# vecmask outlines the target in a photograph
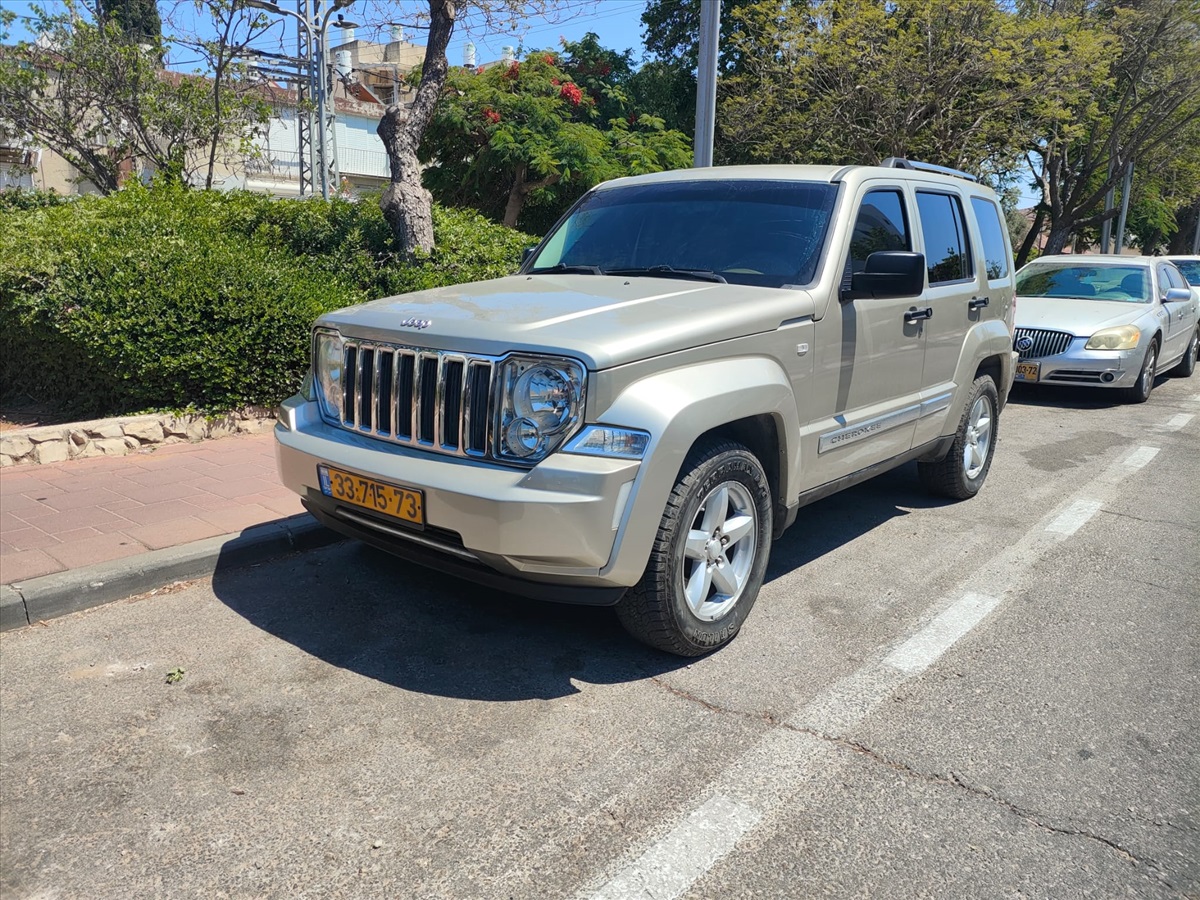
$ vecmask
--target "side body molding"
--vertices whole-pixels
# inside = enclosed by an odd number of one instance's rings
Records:
[[[742,357],[685,366],[655,374],[627,386],[607,409],[596,411],[595,422],[644,429],[652,435],[616,537],[611,558],[600,574],[625,584],[635,584],[644,570],[668,498],[690,448],[699,436],[721,425],[755,416],[771,416],[780,441],[779,469],[781,497],[788,497],[788,485],[795,482],[799,460],[794,450],[798,433],[797,406],[787,374],[776,360],[764,357]]]

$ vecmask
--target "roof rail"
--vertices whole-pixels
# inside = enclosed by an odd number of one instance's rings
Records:
[[[881,162],[880,166],[886,168],[897,168],[937,173],[959,177],[972,182],[979,182],[976,177],[964,171],[934,164],[897,157],[888,157]]]

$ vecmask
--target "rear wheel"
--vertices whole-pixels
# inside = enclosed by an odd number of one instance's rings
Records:
[[[971,388],[966,406],[949,452],[939,461],[918,463],[918,472],[924,486],[933,493],[957,499],[968,499],[978,493],[988,473],[994,452],[997,434],[999,402],[997,389],[991,377],[984,375],[976,379]]]
[[[700,656],[729,642],[738,632],[755,601],[764,576],[772,533],[772,507],[770,486],[761,464],[744,446],[728,441],[718,441],[693,450],[668,500],[645,573],[639,583],[628,591],[615,609],[621,622],[634,637],[651,646],[681,656]]]
[[[1158,341],[1152,341],[1145,355],[1138,379],[1133,387],[1122,389],[1122,399],[1130,403],[1141,403],[1148,400],[1154,385],[1155,372],[1158,353]]]
[[[1190,342],[1182,360],[1174,367],[1170,374],[1180,377],[1190,377],[1195,371],[1198,356],[1200,356],[1200,327],[1193,334]]]

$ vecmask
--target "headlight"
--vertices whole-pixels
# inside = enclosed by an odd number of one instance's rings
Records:
[[[559,447],[577,428],[582,417],[584,368],[573,360],[520,357],[511,357],[503,363],[501,379],[503,400],[498,431],[498,455],[502,458],[532,463],[539,461]]]
[[[339,419],[342,414],[343,396],[344,355],[343,338],[336,331],[316,331],[314,338],[313,365],[316,391],[322,415],[330,419]]]
[[[1086,344],[1085,349],[1094,350],[1129,350],[1137,347],[1141,331],[1134,325],[1124,325],[1103,329],[1094,333]]]

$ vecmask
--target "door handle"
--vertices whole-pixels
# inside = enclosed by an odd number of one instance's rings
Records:
[[[988,306],[991,298],[985,297],[974,297],[968,304],[970,310],[977,310]]]
[[[931,319],[933,315],[933,310],[930,306],[923,309],[912,309],[904,313],[904,322],[909,323],[924,319]]]

